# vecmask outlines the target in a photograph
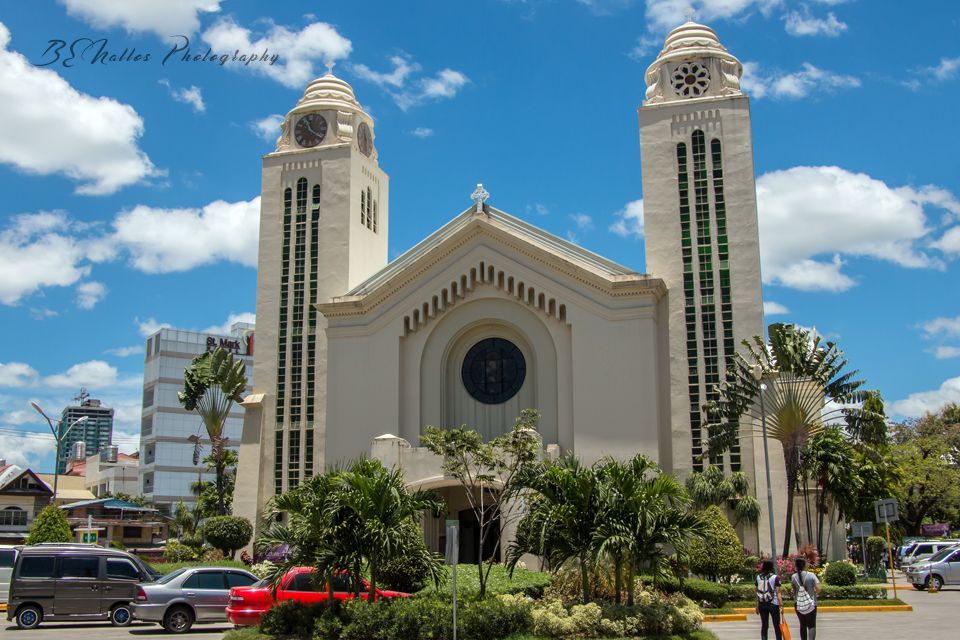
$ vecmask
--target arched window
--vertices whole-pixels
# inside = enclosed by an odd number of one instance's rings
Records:
[[[321,190],[319,184],[314,184],[312,191],[312,211],[315,215],[319,211]]]
[[[302,177],[297,182],[297,213],[299,214],[306,213],[307,199],[307,179]]]
[[[27,522],[27,512],[16,506],[10,506],[0,510],[0,526],[4,525],[9,526],[26,526]]]

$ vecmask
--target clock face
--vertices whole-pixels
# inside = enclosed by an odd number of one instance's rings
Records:
[[[310,113],[300,118],[295,125],[294,133],[297,144],[302,147],[309,148],[318,145],[325,137],[327,130],[327,123],[324,117],[318,113]]]
[[[672,86],[677,95],[687,98],[698,97],[704,94],[709,87],[710,83],[710,76],[706,67],[700,64],[693,62],[683,62],[676,68],[671,77]]]
[[[358,146],[361,152],[366,156],[370,156],[372,149],[372,135],[369,127],[364,121],[358,126],[357,137]]]

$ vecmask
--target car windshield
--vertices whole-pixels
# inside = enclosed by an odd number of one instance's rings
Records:
[[[939,562],[943,560],[955,551],[957,550],[957,547],[948,547],[941,550],[929,558],[927,561],[932,563]]]
[[[163,576],[155,581],[159,584],[166,584],[170,582],[187,571],[187,568],[182,568],[177,570]]]
[[[150,578],[150,579],[154,581],[158,581],[162,576],[157,570],[148,563],[142,559],[138,559],[141,565]]]

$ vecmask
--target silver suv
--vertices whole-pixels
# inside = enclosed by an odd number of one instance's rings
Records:
[[[952,547],[960,544],[960,540],[925,540],[918,541],[908,550],[901,563],[904,571],[908,570],[910,566],[918,563],[925,562],[931,557],[946,548]]]
[[[155,582],[138,585],[135,600],[131,605],[132,616],[138,620],[160,623],[168,633],[183,633],[190,630],[194,623],[225,622],[230,588],[235,587],[250,586],[259,580],[254,575],[244,570],[224,567],[189,567],[180,569],[164,576]]]
[[[929,588],[931,579],[934,588],[938,591],[945,585],[960,584],[960,545],[943,549],[925,561],[918,562],[906,568],[905,572],[909,581],[919,590]]]

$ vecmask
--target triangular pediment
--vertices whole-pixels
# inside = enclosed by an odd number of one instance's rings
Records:
[[[523,259],[532,260],[595,290],[615,296],[644,295],[660,298],[666,290],[662,280],[637,272],[527,223],[509,214],[487,206],[481,214],[472,207],[459,215],[375,274],[344,295],[317,306],[328,317],[358,315],[392,297],[412,288],[440,268],[472,240],[478,238],[492,241]],[[463,274],[479,282],[497,282],[499,274],[492,265],[486,265],[479,273]],[[511,293],[519,297],[532,296],[532,304],[538,305],[538,295],[511,283]],[[472,289],[474,282],[469,280],[466,285]]]

